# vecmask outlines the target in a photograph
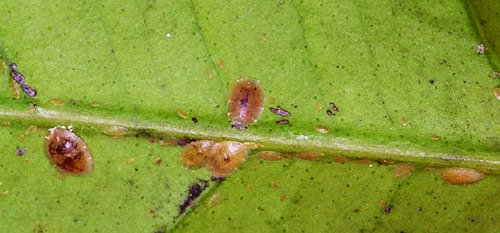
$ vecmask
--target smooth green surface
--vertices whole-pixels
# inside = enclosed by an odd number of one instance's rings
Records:
[[[82,232],[148,232],[167,229],[226,231],[329,231],[333,229],[356,232],[386,231],[390,232],[451,231],[494,232],[494,224],[500,214],[495,195],[499,190],[498,177],[490,176],[478,184],[463,187],[446,185],[431,172],[420,171],[406,180],[394,180],[391,176],[392,167],[325,163],[290,160],[263,164],[255,173],[250,169],[255,159],[217,188],[213,187],[206,195],[218,192],[226,199],[214,207],[216,214],[206,207],[208,196],[203,196],[199,209],[177,221],[177,207],[184,199],[189,184],[209,175],[203,170],[192,172],[183,168],[178,156],[179,147],[161,147],[140,137],[114,139],[100,135],[101,128],[116,124],[140,130],[145,128],[176,136],[254,141],[268,148],[286,151],[315,150],[331,155],[344,154],[356,157],[390,158],[427,164],[456,165],[500,170],[500,103],[492,93],[499,81],[488,77],[495,66],[494,47],[485,55],[476,55],[476,46],[486,38],[491,45],[496,44],[495,3],[470,4],[466,1],[355,1],[150,1],[146,2],[92,1],[4,1],[0,10],[0,53],[6,63],[15,61],[30,85],[39,91],[36,99],[13,100],[7,83],[8,73],[0,73],[5,81],[0,87],[0,118],[13,124],[1,128],[0,191],[10,190],[6,198],[0,197],[0,231],[7,231]],[[74,123],[76,133],[86,140],[93,153],[96,169],[90,176],[61,178],[49,164],[43,151],[43,140],[47,127]],[[232,130],[227,115],[227,96],[232,82],[244,75],[259,80],[266,93],[265,112],[257,123],[244,132]],[[291,112],[290,125],[278,126],[274,122],[280,119],[266,109],[278,104]],[[386,199],[395,205],[394,212],[382,216],[378,199]],[[31,124],[40,125],[37,133],[19,141],[18,137]],[[27,164],[13,152],[17,145],[29,148]],[[327,103],[336,102],[341,111],[333,118],[326,115]],[[489,24],[475,28],[477,15],[488,17]],[[36,103],[43,111],[36,113],[27,113],[28,102]],[[322,135],[314,130],[315,125],[328,126],[331,132]],[[279,190],[269,188],[270,176],[283,185]],[[50,104],[50,99],[64,99],[68,103],[62,107]],[[176,115],[179,109],[187,110],[190,116],[185,120]],[[282,189],[289,195],[285,202],[278,201]],[[156,156],[165,159],[160,166],[151,164]],[[242,190],[253,182],[259,192]],[[401,118],[408,119],[408,126],[401,125]],[[136,165],[127,164],[131,157],[136,159]],[[467,225],[470,218],[478,219],[473,225]],[[194,125],[190,117],[196,117],[200,124]],[[435,135],[442,137],[438,142],[430,139]],[[425,210],[420,213],[411,212],[420,207]],[[125,182],[135,181],[135,189]],[[90,106],[91,101],[99,103],[97,107]],[[156,214],[148,214],[155,207]]]

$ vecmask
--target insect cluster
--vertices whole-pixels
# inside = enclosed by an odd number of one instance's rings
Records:
[[[29,96],[31,97],[35,97],[37,95],[37,91],[33,88],[32,88],[25,84],[25,78],[23,74],[18,71],[17,70],[17,64],[15,63],[11,63],[9,66],[11,70],[10,73],[10,75],[15,82],[20,85],[22,90]]]
[[[204,166],[211,172],[213,177],[221,178],[229,175],[238,169],[246,160],[248,156],[248,150],[251,149],[256,148],[256,145],[249,143],[243,143],[232,141],[217,142],[206,140],[198,140],[186,145],[182,154],[182,158],[186,167],[190,169],[196,169]]]

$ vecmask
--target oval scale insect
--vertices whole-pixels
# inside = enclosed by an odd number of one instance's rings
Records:
[[[51,128],[49,134],[46,138],[46,150],[51,162],[57,166],[61,170],[70,174],[81,175],[91,172],[93,168],[92,158],[89,149],[84,141],[74,133],[72,131],[62,128]]]
[[[475,183],[485,178],[485,174],[479,171],[473,169],[467,168],[445,168],[441,170],[441,175],[448,183],[453,184],[462,185]]]
[[[230,141],[218,142],[220,143],[215,144],[211,151],[212,155],[210,160],[208,169],[212,172],[212,176],[220,178],[229,175],[238,169],[246,160],[248,156],[248,151],[247,147],[243,144],[238,142]]]
[[[228,105],[228,115],[231,119],[234,128],[239,129],[245,129],[249,125],[255,123],[259,119],[262,114],[263,110],[264,98],[264,91],[260,86],[258,81],[246,77],[239,80],[234,84],[229,96]]]
[[[211,154],[210,151],[215,143],[214,141],[204,140],[199,140],[193,142],[186,145],[184,150],[182,154],[182,158],[185,165],[188,169],[198,168],[202,166],[208,161],[208,157],[212,155]]]

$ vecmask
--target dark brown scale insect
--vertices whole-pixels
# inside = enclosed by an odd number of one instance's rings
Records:
[[[291,113],[284,109],[279,106],[276,107],[278,108],[269,108],[271,112],[275,114],[280,116],[287,117],[291,116]]]
[[[327,115],[332,117],[336,115],[330,110],[328,110],[326,111]]]
[[[193,117],[192,120],[194,124],[198,124],[198,122],[197,118]]]
[[[275,122],[276,124],[281,125],[285,125],[289,124],[289,120],[283,119],[281,120],[279,120]]]
[[[76,175],[82,175],[91,172],[93,168],[92,158],[89,150],[84,141],[74,133],[69,130],[61,128],[55,128],[50,130],[49,134],[46,138],[46,150],[51,162],[59,167],[62,171]]]
[[[35,97],[37,95],[37,91],[36,90],[32,88],[27,85],[23,84],[24,85],[21,85],[22,90],[29,96],[31,97]]]
[[[333,109],[334,111],[338,112],[339,110],[339,108],[334,104],[336,103],[330,102],[329,105],[329,107]]]
[[[264,92],[257,81],[249,78],[244,78],[239,80],[234,84],[231,92],[229,96],[228,105],[228,115],[231,119],[232,123],[232,127],[238,129],[244,129],[250,125],[254,123],[259,119],[261,115],[263,110],[264,96]]]

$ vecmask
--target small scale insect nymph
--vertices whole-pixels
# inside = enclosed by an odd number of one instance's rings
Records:
[[[9,66],[11,69],[10,75],[14,81],[15,81],[20,85],[21,85],[22,90],[29,96],[31,97],[35,97],[37,95],[37,91],[33,88],[32,88],[25,84],[25,78],[21,73],[17,71],[17,64],[15,63],[11,63]]]

